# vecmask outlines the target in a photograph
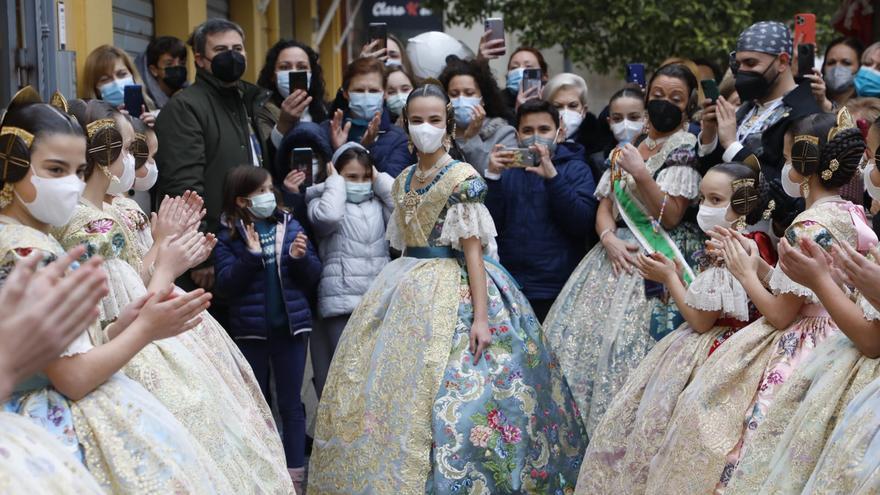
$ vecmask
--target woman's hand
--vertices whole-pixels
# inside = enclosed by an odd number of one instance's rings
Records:
[[[143,325],[143,329],[146,333],[146,338],[152,341],[173,337],[193,328],[202,322],[202,318],[198,315],[210,307],[211,294],[201,289],[178,295],[173,295],[173,285],[168,287],[154,294],[150,294],[148,300],[141,309],[135,322]]]
[[[194,266],[198,265],[197,261],[205,256],[201,251],[205,238],[204,234],[197,231],[191,231],[170,237],[160,245],[155,265],[156,270],[168,274],[172,280],[177,278]]]
[[[734,238],[730,237],[725,237],[722,241],[722,254],[728,269],[741,283],[750,276],[757,276],[757,271],[760,261],[757,246],[754,242],[747,249]]]
[[[873,259],[864,256],[859,253],[847,243],[835,243],[832,248],[834,265],[839,268],[845,278],[844,282],[854,287],[868,299],[880,301],[880,251],[875,247],[870,250],[869,254]]]
[[[296,89],[283,100],[281,106],[281,112],[276,126],[282,135],[286,135],[288,131],[298,123],[302,116],[313,100],[306,91],[300,89]]]
[[[640,253],[635,260],[635,264],[643,278],[660,283],[668,285],[675,279],[678,278],[676,263],[657,251],[648,256]]]
[[[831,112],[833,109],[833,103],[827,98],[826,93],[827,89],[821,72],[817,69],[813,68],[813,74],[807,74],[803,77],[810,81],[810,87],[814,98],[821,108],[826,112]]]
[[[151,128],[155,127],[156,118],[159,112],[158,110],[154,111],[148,111],[145,105],[141,105],[141,114],[139,118],[145,125]]]
[[[514,160],[514,152],[506,150],[503,144],[496,144],[490,154],[487,169],[491,173],[500,175]]]
[[[707,98],[703,100],[701,105],[703,109],[701,116],[701,131],[700,135],[702,144],[711,144],[717,136],[718,129],[717,112],[716,102],[711,99]]]
[[[246,246],[249,251],[254,254],[262,254],[262,247],[259,236],[255,229],[254,223],[249,223],[244,226],[245,234],[245,239]]]
[[[470,139],[478,135],[482,127],[483,122],[486,116],[486,112],[482,105],[475,105],[471,110],[472,117],[470,122],[464,132],[464,139]]]
[[[305,172],[298,170],[291,170],[285,177],[283,184],[284,188],[289,192],[293,194],[300,193],[300,189],[301,185],[305,182],[306,176]]]
[[[306,254],[308,246],[307,242],[308,240],[307,236],[303,232],[299,232],[296,237],[290,248],[290,256],[294,259],[299,259],[303,258]]]
[[[524,103],[529,100],[533,99],[540,98],[539,87],[532,87],[524,92],[522,86],[521,86],[517,94],[515,105],[515,111]]]
[[[535,167],[527,167],[526,170],[531,173],[534,173],[546,179],[552,179],[558,175],[557,170],[553,164],[550,155],[549,149],[545,146],[541,144],[536,144],[529,147],[532,151],[538,154],[539,158],[539,166]]]
[[[505,40],[501,39],[488,40],[493,32],[490,30],[486,30],[481,37],[478,52],[478,59],[487,60],[491,60],[496,59],[505,54],[506,50],[505,44]]]
[[[632,274],[635,266],[635,256],[639,253],[640,249],[638,245],[624,241],[617,237],[613,231],[605,234],[601,242],[606,251],[606,256],[611,263],[615,276],[619,276],[624,273]]]
[[[381,40],[376,39],[370,42],[363,46],[359,58],[363,58],[372,57],[384,62],[388,59],[387,52],[387,48],[378,49],[379,44]]]
[[[736,119],[736,106],[726,100],[722,95],[717,100],[715,112],[716,114],[718,140],[723,149],[727,149],[732,143],[736,141],[737,124]]]
[[[343,113],[341,109],[337,109],[330,123],[330,134],[331,144],[334,150],[337,149],[347,142],[351,125],[351,121],[343,123]]]
[[[492,337],[486,321],[475,320],[471,326],[470,335],[470,343],[469,350],[474,357],[473,364],[477,365],[485,350],[491,345]]]
[[[616,163],[625,171],[631,175],[637,182],[646,177],[650,177],[647,167],[644,160],[636,147],[628,143],[618,149],[621,150]]]
[[[779,260],[779,266],[790,279],[799,284],[812,289],[820,285],[824,278],[830,276],[831,256],[810,239],[799,239],[801,251],[800,252],[789,244],[787,239],[783,238],[778,244]]]
[[[202,239],[199,250],[195,255],[191,257],[191,264],[190,268],[201,265],[209,259],[213,250],[217,243],[217,239],[214,234],[208,233],[203,236]]]

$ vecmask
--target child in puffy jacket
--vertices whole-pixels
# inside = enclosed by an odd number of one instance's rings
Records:
[[[368,151],[358,144],[350,142],[339,148],[334,155],[332,163],[327,163],[327,180],[307,189],[306,198],[309,221],[318,240],[318,245],[323,265],[318,291],[318,304],[321,321],[320,330],[311,337],[311,350],[316,392],[320,397],[334,352],[347,321],[374,279],[389,261],[388,243],[385,239],[386,226],[393,208],[391,190],[394,180],[388,173],[378,173],[374,167]]]
[[[288,211],[279,207],[271,176],[266,169],[245,165],[230,170],[225,181],[223,216],[214,255],[215,271],[215,289],[228,299],[230,316],[229,332],[250,364],[265,396],[268,401],[270,369],[275,381],[275,397],[281,418],[282,439],[289,471],[299,494],[304,475],[305,435],[305,411],[300,395],[305,367],[309,332],[312,327],[312,317],[307,294],[312,291],[321,274],[321,264],[301,226]]]

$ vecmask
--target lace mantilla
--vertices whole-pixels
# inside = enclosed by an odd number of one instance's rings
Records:
[[[727,269],[722,267],[710,267],[697,276],[688,289],[685,301],[687,305],[699,310],[708,311],[722,311],[724,315],[742,321],[749,321],[748,297],[743,287]]]

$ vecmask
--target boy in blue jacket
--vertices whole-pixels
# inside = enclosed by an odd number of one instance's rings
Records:
[[[594,196],[595,185],[582,145],[571,142],[562,142],[564,136],[559,132],[559,112],[547,101],[530,99],[517,110],[517,133],[520,147],[531,149],[535,164],[518,165],[517,154],[498,145],[491,155],[485,177],[489,186],[486,203],[499,233],[498,241],[500,261],[521,285],[538,318],[543,320],[568,278],[591,245],[596,242],[594,226],[597,202]]]

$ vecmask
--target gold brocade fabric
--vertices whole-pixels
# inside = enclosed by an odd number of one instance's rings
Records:
[[[1,412],[0,417],[0,493],[13,494],[96,495],[103,493],[95,480],[80,462],[65,452],[63,446],[44,430],[29,420],[15,414]]]
[[[615,397],[593,434],[581,468],[576,493],[585,495],[596,494],[631,494],[644,493],[650,462],[660,446],[679,396],[709,355],[709,350],[717,338],[728,331],[731,327],[716,327],[700,335],[685,325],[659,341],[627,380]]]
[[[407,195],[405,184],[413,166],[406,168],[396,179],[392,188],[392,196],[395,202],[395,213],[392,221],[398,222],[398,227],[403,234],[407,246],[422,247],[428,245],[428,239],[442,211],[447,205],[447,200],[455,188],[464,180],[474,175],[476,171],[468,164],[460,162],[451,166],[441,178],[424,194],[418,194],[419,199],[408,225],[406,215],[402,213],[407,210]],[[416,192],[411,190],[410,195]]]

